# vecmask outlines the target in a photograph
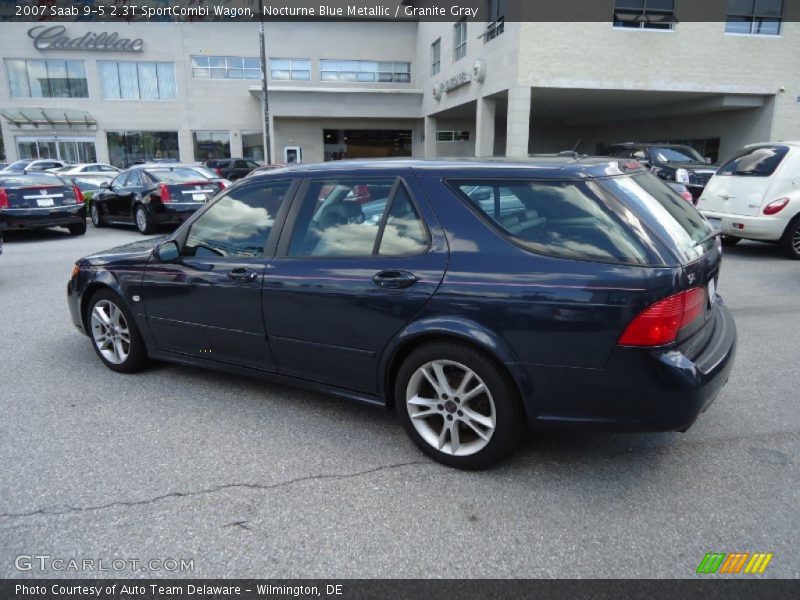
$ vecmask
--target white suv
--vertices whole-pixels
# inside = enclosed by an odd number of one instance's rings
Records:
[[[722,242],[727,245],[738,243],[742,238],[768,242],[777,242],[791,258],[800,260],[800,142],[781,142],[749,145],[736,154],[721,167],[708,183],[696,206],[723,235]]]

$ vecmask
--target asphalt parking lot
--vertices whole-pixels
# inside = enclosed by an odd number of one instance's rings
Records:
[[[119,375],[102,366],[87,340],[72,327],[65,300],[66,281],[75,258],[142,237],[135,230],[91,229],[79,239],[59,230],[8,234],[0,260],[0,577],[83,576],[91,573],[16,570],[15,556],[36,554],[62,558],[193,559],[194,571],[181,573],[130,571],[102,573],[109,576],[288,577],[669,577],[691,577],[706,552],[774,552],[764,577],[800,577],[800,496],[800,263],[784,259],[776,247],[746,242],[726,251],[719,291],[734,314],[739,331],[739,351],[732,378],[717,401],[686,434],[533,434],[511,458],[488,472],[459,472],[433,463],[416,450],[391,413],[316,394],[238,377],[163,364],[137,375]]]

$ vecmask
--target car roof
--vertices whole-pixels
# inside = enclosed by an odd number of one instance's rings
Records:
[[[504,158],[443,158],[425,159],[403,158],[368,159],[350,159],[312,164],[292,165],[255,174],[253,177],[269,177],[285,173],[318,174],[368,170],[376,172],[407,169],[423,171],[437,171],[446,172],[450,175],[470,177],[475,175],[475,171],[512,172],[516,175],[525,175],[540,179],[555,178],[563,178],[578,179],[621,175],[636,171],[647,171],[644,167],[632,160],[612,157],[586,157],[532,156],[526,159],[512,160]]]
[[[744,148],[752,148],[768,146],[773,146],[780,145],[794,147],[800,147],[800,141],[781,141],[779,142],[763,142],[751,144],[744,146]]]

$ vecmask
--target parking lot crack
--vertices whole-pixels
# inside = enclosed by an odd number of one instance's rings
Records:
[[[81,507],[66,505],[56,505],[26,512],[16,512],[0,513],[0,519],[10,519],[30,517],[76,514],[98,511],[119,507],[124,508],[149,505],[173,498],[186,498],[217,493],[222,491],[234,489],[247,489],[263,491],[270,491],[310,481],[338,481],[362,477],[381,472],[412,466],[433,465],[427,461],[411,461],[384,465],[352,473],[336,474],[321,474],[309,475],[270,484],[248,483],[230,483],[194,491],[184,492],[172,492],[141,500],[117,500],[106,504]]]

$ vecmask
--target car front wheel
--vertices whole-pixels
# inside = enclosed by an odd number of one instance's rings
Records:
[[[494,361],[479,351],[467,345],[455,342],[444,341],[427,344],[412,352],[400,367],[395,384],[395,399],[396,409],[407,433],[422,451],[435,460],[448,466],[465,469],[480,469],[491,465],[509,453],[517,444],[525,429],[525,417],[516,387],[506,372]]]
[[[132,315],[119,297],[111,291],[101,290],[91,298],[88,309],[87,320],[94,349],[105,365],[115,371],[129,373],[139,370],[146,364],[147,358],[146,348]]]

